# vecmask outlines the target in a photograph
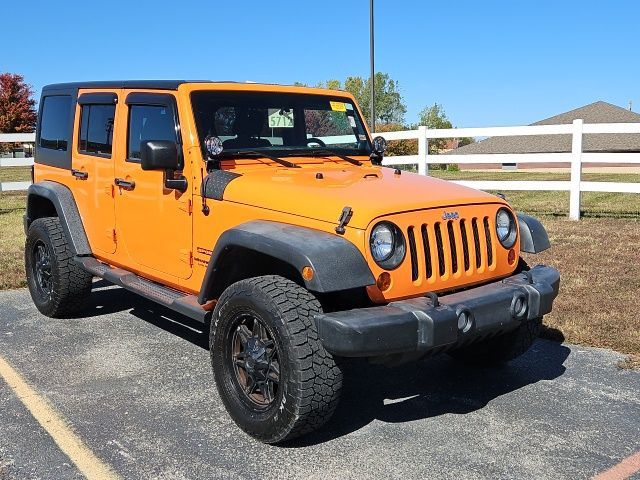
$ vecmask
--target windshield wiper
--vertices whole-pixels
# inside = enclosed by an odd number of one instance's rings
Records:
[[[301,168],[300,166],[294,163],[264,152],[254,151],[249,151],[227,152],[223,152],[223,156],[229,157],[238,156],[244,156],[256,158],[261,157],[267,158],[274,161],[279,164],[289,168]]]
[[[318,153],[324,156],[329,155],[335,156],[350,163],[354,165],[361,166],[362,162],[347,156],[339,153],[333,150],[325,148],[318,149],[313,149],[308,152]]]

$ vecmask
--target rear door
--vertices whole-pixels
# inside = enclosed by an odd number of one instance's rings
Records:
[[[165,171],[142,171],[140,160],[141,142],[151,140],[175,141],[183,159],[176,99],[172,93],[156,93],[126,92],[126,113],[122,115],[126,119],[127,131],[126,148],[116,157],[115,168],[116,196],[116,225],[118,246],[123,246],[129,259],[129,266],[138,271],[170,280],[167,275],[186,280],[191,274],[192,257],[191,252],[192,238],[190,193],[164,188]]]
[[[113,143],[118,95],[114,92],[94,92],[79,94],[76,120],[78,124],[76,144],[72,151],[72,173],[79,187],[73,189],[76,202],[83,207],[81,212],[85,229],[92,249],[96,254],[103,253],[110,254],[116,251],[115,230],[115,208],[113,182],[114,170],[114,157],[120,153]]]

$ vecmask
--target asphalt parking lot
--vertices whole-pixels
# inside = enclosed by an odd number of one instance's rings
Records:
[[[265,446],[246,436],[229,420],[217,395],[209,365],[206,336],[191,321],[156,306],[121,289],[98,284],[84,318],[54,321],[38,314],[26,290],[0,292],[0,355],[33,389],[51,405],[92,453],[123,478],[317,478],[325,479],[370,478],[550,478],[588,478],[612,467],[640,450],[640,371],[617,370],[618,353],[539,340],[526,355],[500,370],[466,369],[441,356],[416,364],[393,369],[363,364],[349,372],[343,399],[334,419],[320,432],[284,446]],[[81,472],[44,429],[9,384],[0,378],[0,479],[27,478],[80,478]]]

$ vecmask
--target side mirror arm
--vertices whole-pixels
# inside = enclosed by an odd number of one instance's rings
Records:
[[[188,183],[186,177],[182,175],[179,176],[179,178],[174,178],[175,174],[174,170],[169,169],[165,171],[165,179],[164,184],[165,188],[170,189],[176,190],[182,193],[186,191],[188,187]]]

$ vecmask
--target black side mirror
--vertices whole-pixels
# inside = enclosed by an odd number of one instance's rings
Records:
[[[176,142],[155,140],[157,141],[145,141],[141,142],[141,166],[143,170],[178,170],[178,151]]]
[[[372,141],[372,150],[371,157],[372,163],[377,165],[381,165],[387,147],[386,142],[384,138],[380,136],[376,136]]]
[[[154,141],[145,141],[141,142],[141,164],[142,170],[165,170],[164,188],[177,190],[181,192],[185,192],[188,186],[187,179],[180,174],[179,178],[175,178],[175,172],[179,167],[179,163],[178,146],[176,142],[170,141],[152,140]]]

